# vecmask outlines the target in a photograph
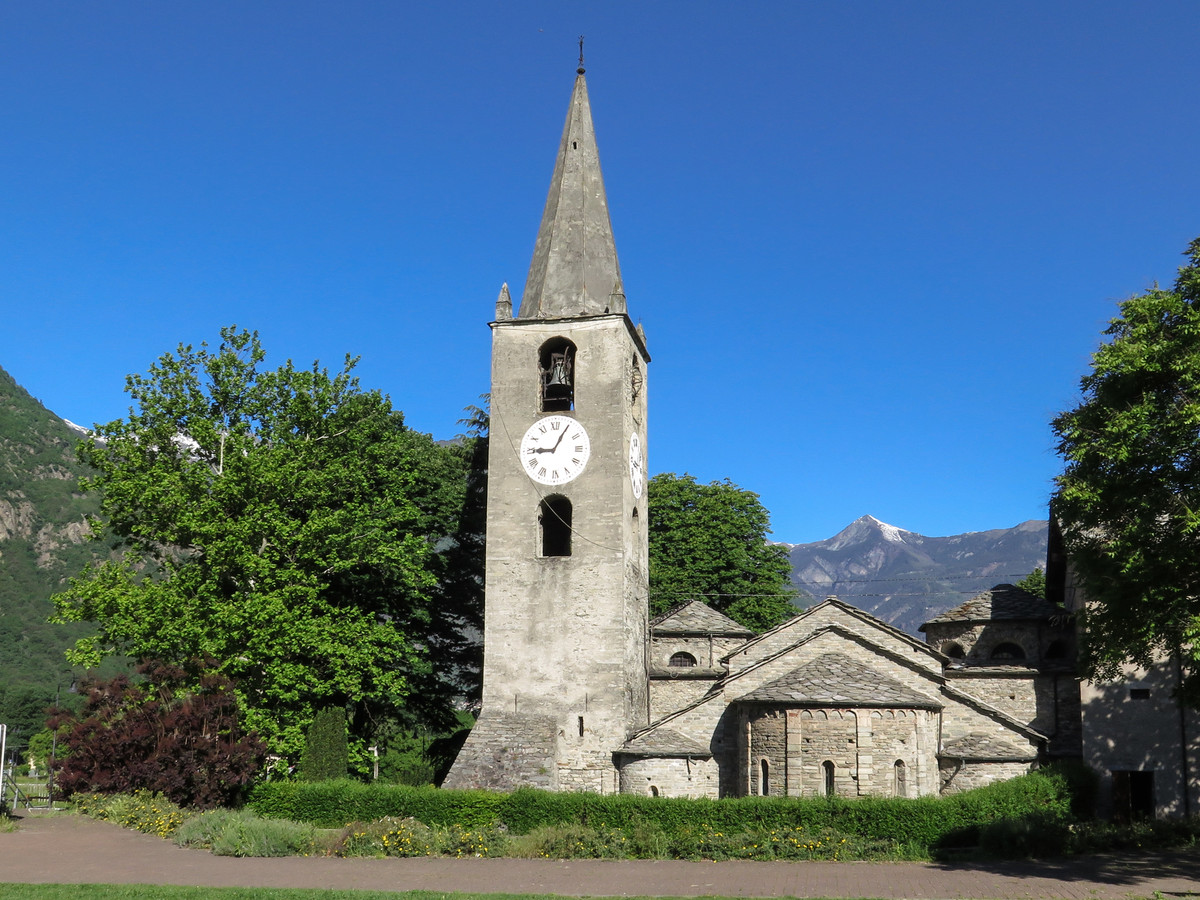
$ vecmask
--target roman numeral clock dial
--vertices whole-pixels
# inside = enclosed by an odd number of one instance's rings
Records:
[[[519,452],[522,468],[530,478],[539,483],[549,485],[560,485],[570,482],[582,472],[590,456],[590,439],[583,425],[571,417],[559,415],[551,415],[534,422],[525,433],[520,443]]]

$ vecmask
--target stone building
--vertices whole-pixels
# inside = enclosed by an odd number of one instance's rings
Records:
[[[557,790],[615,791],[619,787],[611,753],[648,721],[648,595],[645,478],[647,354],[645,336],[628,315],[596,144],[582,64],[576,79],[522,300],[515,314],[506,284],[499,294],[493,323],[488,485],[482,714],[444,784],[511,789],[526,784]]]
[[[1034,648],[1054,643],[1056,608],[1010,585],[1000,585],[925,626],[940,641],[983,648],[996,627],[996,647],[1009,642],[1029,652],[951,656],[833,597],[764,634],[747,638],[738,624],[692,600],[651,623],[650,702],[656,721],[633,734],[616,754],[622,791],[668,796],[718,796],[758,795],[919,796],[952,792],[1025,773],[1056,749],[1069,756],[1071,741],[1077,744],[1078,690],[1074,702],[1058,661],[1044,662]],[[995,620],[979,619],[990,610]]]
[[[1126,665],[1117,679],[1081,682],[1081,748],[1083,761],[1100,777],[1097,814],[1121,820],[1143,817],[1191,816],[1200,811],[1200,712],[1185,706],[1176,695],[1183,677],[1178,659],[1161,659],[1148,668]],[[1083,610],[1088,601],[1070,566],[1057,525],[1052,516],[1047,565],[1047,596],[1074,614]]]
[[[1078,695],[1064,667],[1074,649],[1050,606],[1010,586],[1000,586],[928,624],[925,643],[833,597],[757,637],[699,601],[691,601],[648,623],[648,548],[646,528],[647,354],[645,334],[629,317],[605,195],[583,68],[579,68],[521,303],[515,313],[507,286],[500,291],[493,322],[482,713],[445,782],[447,787],[540,788],[698,797],[757,795],[919,796],[955,791],[1025,772],[1052,753],[1068,754],[1079,738],[1063,721],[1078,714]]]

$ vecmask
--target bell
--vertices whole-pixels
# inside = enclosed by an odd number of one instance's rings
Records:
[[[556,369],[551,373],[551,376],[545,386],[544,393],[545,399],[563,399],[570,398],[571,394],[571,386],[568,380],[562,374],[560,370]]]

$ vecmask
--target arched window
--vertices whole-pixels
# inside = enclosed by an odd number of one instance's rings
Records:
[[[825,796],[832,797],[836,795],[835,774],[835,767],[833,761],[827,760],[822,763],[823,777],[823,791]]]
[[[575,367],[576,347],[572,342],[562,337],[555,337],[545,342],[540,349],[538,357],[540,404],[542,412],[558,412],[574,410]]]
[[[649,789],[651,796],[656,797],[660,796],[658,787],[652,784]]]
[[[961,645],[955,642],[949,642],[943,645],[942,651],[945,655],[953,659],[964,659],[965,653]]]
[[[673,654],[670,658],[669,663],[669,667],[695,667],[697,664],[697,660],[692,654],[682,651]]]
[[[898,797],[907,797],[907,792],[906,764],[903,760],[897,759],[894,764],[894,795]]]
[[[562,557],[571,555],[572,516],[572,505],[568,499],[559,495],[553,495],[541,501],[539,512],[539,521],[541,532],[541,555],[545,557]]]
[[[767,796],[769,793],[769,761],[764,757],[760,762],[760,775],[759,792],[760,796]]]
[[[640,361],[635,353],[632,359],[631,379],[630,394],[632,403],[636,403],[641,393],[643,382],[643,376]]]
[[[998,644],[991,652],[990,659],[1000,661],[1017,660],[1021,660],[1025,659],[1025,653],[1019,645],[1009,642]]]

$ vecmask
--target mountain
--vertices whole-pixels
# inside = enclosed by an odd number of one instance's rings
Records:
[[[98,499],[80,492],[78,480],[86,471],[74,454],[81,432],[53,414],[17,384],[9,374],[0,367],[0,698],[19,687],[37,688],[43,695],[52,697],[56,683],[67,689],[73,676],[62,652],[91,629],[87,626],[52,626],[47,620],[53,609],[48,597],[65,586],[68,577],[79,573],[87,563],[108,553],[108,547],[89,541],[88,517],[99,513]]]
[[[1030,520],[1013,527],[942,537],[928,537],[887,524],[865,514],[829,539],[807,544],[787,544],[794,584],[817,599],[834,595],[915,636],[919,625],[995,584],[1018,581],[1034,569],[1045,566],[1047,546],[1047,521]]]

